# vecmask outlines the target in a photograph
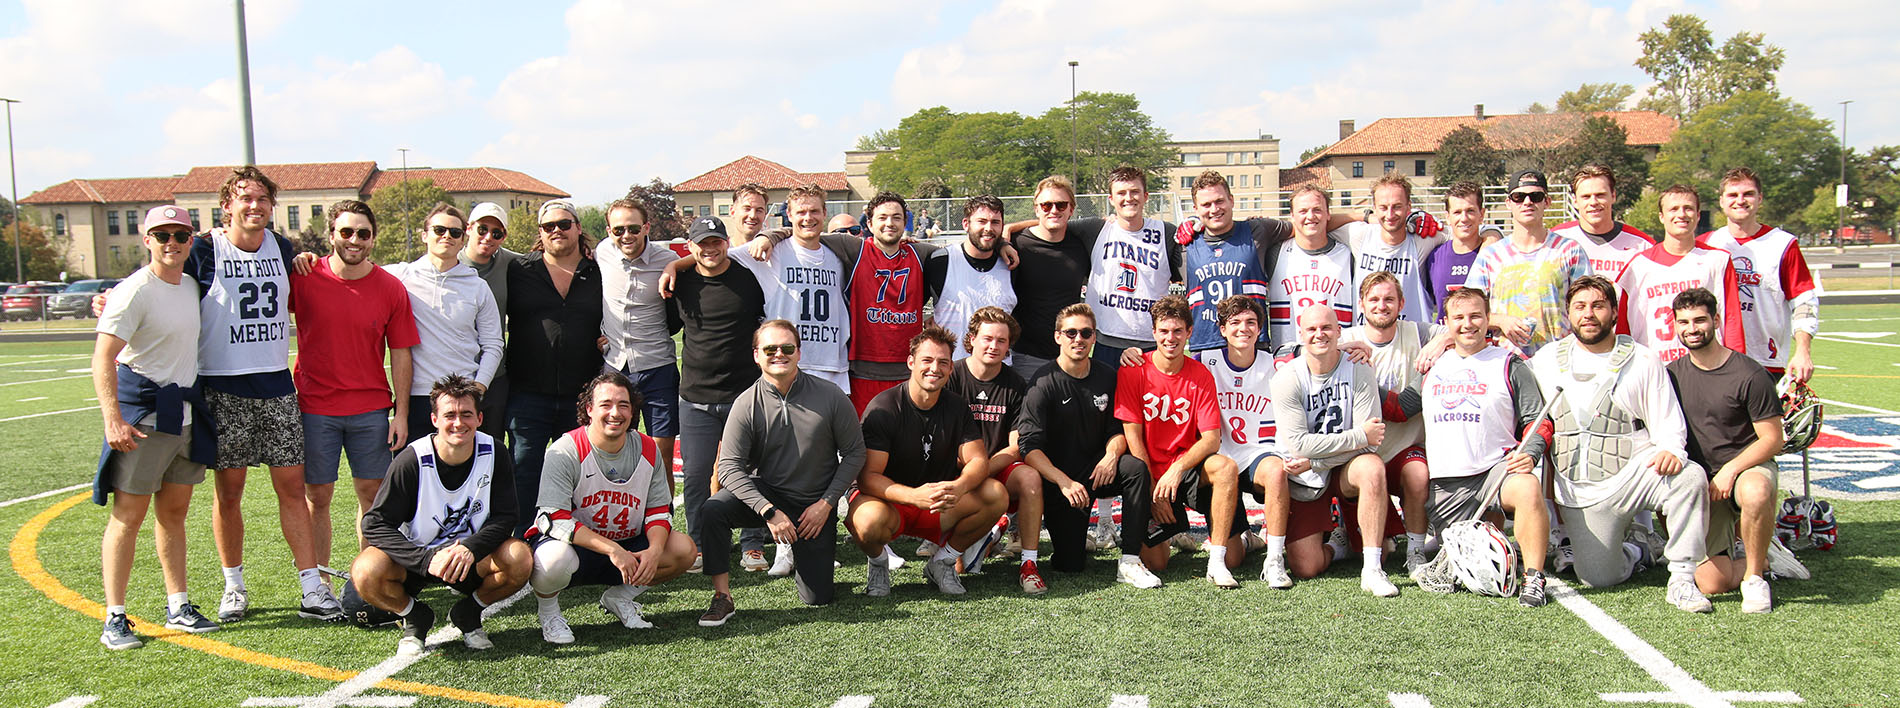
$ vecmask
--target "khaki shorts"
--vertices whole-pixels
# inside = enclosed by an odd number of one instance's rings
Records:
[[[1738,529],[1740,514],[1739,507],[1732,494],[1729,499],[1718,501],[1711,499],[1709,505],[1706,556],[1711,557],[1729,554],[1739,533]],[[1742,473],[1757,472],[1767,476],[1773,489],[1779,494],[1778,467],[1772,460],[1765,464],[1749,468]],[[1773,510],[1771,508],[1771,524]]]
[[[1501,487],[1511,474],[1506,471],[1507,461],[1501,461],[1485,472],[1463,477],[1434,478],[1430,480],[1428,506],[1429,530],[1435,533],[1454,523],[1479,518],[1491,508],[1501,508]],[[1532,474],[1538,477],[1541,486],[1541,465]]]
[[[179,436],[157,432],[153,426],[137,424],[136,430],[147,437],[136,439],[139,447],[130,451],[121,451],[114,454],[107,470],[113,489],[119,492],[149,496],[158,492],[163,484],[197,485],[205,479],[205,467],[188,459],[192,430],[189,425],[185,426]]]

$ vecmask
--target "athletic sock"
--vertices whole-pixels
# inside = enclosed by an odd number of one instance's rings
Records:
[[[223,567],[222,571],[226,581],[227,590],[232,588],[241,589],[246,588],[243,576],[243,564],[233,567]]]
[[[298,570],[298,575],[301,587],[303,593],[307,594],[316,592],[320,592],[323,583],[321,574],[314,568]]]
[[[1410,549],[1418,549],[1422,552],[1427,541],[1427,535],[1424,533],[1416,533],[1408,532],[1405,534],[1408,545],[1408,553]]]
[[[1622,548],[1625,556],[1633,572],[1642,565],[1645,552],[1639,545],[1629,542],[1622,542]]]
[[[1284,535],[1267,535],[1265,549],[1268,556],[1277,557],[1284,557],[1286,538]]]
[[[1112,523],[1112,499],[1098,499],[1096,503],[1096,510],[1098,515],[1097,524]]]
[[[416,606],[416,602],[414,598],[409,598],[403,608],[395,613],[401,617],[407,617],[413,610]]]
[[[560,614],[561,610],[558,598],[558,595],[549,597],[543,597],[536,593],[537,607],[538,614],[545,615],[549,615]]]
[[[933,561],[958,558],[961,555],[962,551],[952,548],[947,542],[940,545],[937,551],[933,556],[931,560]]]
[[[1024,562],[1036,562],[1039,558],[1039,551],[1035,549],[1023,549],[1021,552],[1021,560]]]
[[[1120,562],[1124,562],[1141,563],[1139,556],[1132,554],[1122,554],[1120,558]]]
[[[481,600],[478,595],[474,593],[470,593],[467,597],[469,600],[473,601],[476,606],[481,608],[485,608],[490,604]]]
[[[167,595],[168,610],[173,613],[178,612],[185,604],[189,603],[188,592],[178,592]]]
[[[126,610],[125,605],[109,605],[106,609],[109,617],[113,615],[126,616]]]
[[[1220,545],[1208,544],[1206,547],[1208,551],[1208,567],[1211,569],[1217,567],[1225,567],[1225,560],[1228,549],[1226,545]]]
[[[889,546],[887,545],[881,547],[878,555],[868,558],[868,563],[877,563],[888,564],[892,552]]]
[[[1381,546],[1375,545],[1362,548],[1362,554],[1363,562],[1362,571],[1382,570],[1382,556],[1383,550]]]
[[[1692,580],[1697,563],[1689,562],[1668,561],[1667,566],[1672,577],[1686,577]]]
[[[1632,520],[1632,525],[1637,526],[1652,532],[1654,531],[1654,514],[1652,511],[1644,510],[1636,513]]]

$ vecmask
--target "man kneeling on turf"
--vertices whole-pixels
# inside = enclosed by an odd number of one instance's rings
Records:
[[[1451,293],[1445,301],[1446,324],[1452,330],[1454,348],[1440,357],[1422,382],[1427,455],[1431,461],[1428,514],[1432,529],[1441,531],[1456,522],[1479,518],[1496,505],[1514,514],[1514,532],[1522,551],[1524,575],[1519,591],[1520,605],[1538,608],[1546,603],[1543,571],[1549,535],[1549,517],[1537,464],[1546,450],[1550,428],[1543,418],[1544,401],[1536,379],[1525,361],[1486,340],[1489,300],[1482,290],[1462,288]],[[1412,576],[1425,589],[1447,591],[1452,588],[1430,570],[1420,570]]]
[[[926,564],[923,573],[945,594],[965,593],[956,565],[960,557],[970,564],[983,555],[995,537],[988,534],[1009,503],[1004,486],[989,474],[987,449],[966,401],[944,388],[950,378],[956,342],[948,331],[931,323],[911,339],[907,363],[911,371],[909,381],[880,393],[867,405],[862,424],[866,457],[845,523],[856,543],[869,556],[866,595],[884,596],[890,593],[889,540],[898,536],[910,536],[939,543],[940,548]]]
[[[516,521],[512,461],[489,435],[477,431],[482,422],[480,391],[472,380],[453,374],[436,383],[430,392],[431,420],[436,432],[410,443],[393,461],[385,480],[360,524],[367,546],[352,564],[352,582],[364,601],[402,617],[404,632],[398,648],[403,653],[419,652],[436,618],[433,609],[417,600],[423,587],[443,583],[467,595],[450,610],[451,622],[463,632],[463,642],[473,650],[493,647],[482,627],[482,609],[518,591],[528,579],[530,562],[528,546],[510,535]]]
[[[547,451],[537,503],[537,519],[527,535],[534,547],[531,583],[538,601],[538,616],[544,640],[557,644],[573,643],[575,636],[560,610],[557,594],[571,585],[609,585],[599,598],[600,607],[630,629],[653,628],[641,615],[642,606],[633,600],[651,586],[681,576],[691,565],[698,550],[688,535],[672,533],[670,522],[672,486],[655,439],[630,428],[638,405],[630,380],[615,371],[596,376],[584,389],[578,427],[556,440]]]

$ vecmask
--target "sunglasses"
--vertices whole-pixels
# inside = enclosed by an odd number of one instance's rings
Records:
[[[611,227],[610,232],[615,236],[632,235],[636,235],[644,231],[645,225],[624,225]]]
[[[1058,330],[1058,333],[1067,338],[1072,340],[1093,338],[1096,334],[1096,330],[1092,328],[1088,328],[1074,329],[1070,329]]]
[[[552,233],[558,231],[564,231],[573,227],[574,223],[573,219],[562,219],[557,221],[543,223],[539,224],[540,230],[547,233]]]
[[[862,226],[853,225],[855,226],[846,227],[834,230],[833,233],[847,233],[853,236],[862,236],[864,231]]]
[[[466,230],[462,228],[455,228],[439,225],[435,225],[430,228],[434,234],[438,236],[442,236],[446,235],[458,240],[464,237]]]
[[[147,234],[153,239],[155,243],[162,244],[169,242],[180,244],[187,244],[191,242],[194,236],[192,232],[188,231],[154,231]]]
[[[798,349],[798,344],[778,344],[774,345],[763,345],[759,350],[768,356],[786,355],[787,356],[795,354]]]
[[[373,239],[374,234],[372,229],[368,228],[360,228],[338,227],[335,230],[337,236],[345,240],[362,240],[367,241]]]
[[[497,239],[504,239],[507,235],[507,231],[502,228],[492,228],[485,225],[478,225],[475,229],[478,236],[487,237],[491,237]]]
[[[1542,191],[1537,191],[1533,192],[1514,192],[1509,194],[1508,197],[1511,202],[1521,204],[1526,202],[1537,203],[1543,202],[1547,197],[1547,193]]]
[[[1050,201],[1048,202],[1040,202],[1035,205],[1039,210],[1047,212],[1056,212],[1069,210],[1072,202],[1066,201]]]

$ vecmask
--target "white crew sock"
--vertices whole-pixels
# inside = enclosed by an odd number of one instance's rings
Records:
[[[931,560],[933,561],[948,559],[954,559],[960,556],[963,551],[952,548],[948,543],[947,538],[945,543],[941,544]]]
[[[401,617],[408,617],[416,606],[416,602],[414,598],[409,598],[402,609],[396,612],[397,615]]]
[[[315,568],[311,568],[298,571],[299,582],[303,593],[307,594],[316,592],[320,592],[323,586],[322,576]]]
[[[1225,567],[1225,560],[1228,549],[1225,545],[1206,544],[1206,548],[1208,552],[1208,567],[1211,569],[1217,567]]]
[[[1427,534],[1407,532],[1405,535],[1408,543],[1408,553],[1410,549],[1419,549],[1422,553],[1427,542]]]
[[[561,613],[558,595],[543,597],[536,593],[537,607],[538,614],[543,615],[557,615]]]
[[[1286,538],[1284,535],[1267,535],[1265,549],[1268,556],[1273,557],[1284,557]]]
[[[126,615],[125,605],[110,605],[106,608],[109,617],[113,615],[118,615],[122,616]]]
[[[889,545],[882,546],[878,555],[868,559],[868,563],[879,564],[888,564],[892,552]]]
[[[1021,551],[1021,560],[1024,562],[1036,562],[1039,558],[1039,551],[1035,549],[1025,549]]]
[[[1362,571],[1382,570],[1382,557],[1383,549],[1380,545],[1362,547],[1362,556],[1363,560]]]
[[[242,589],[246,587],[243,576],[243,564],[233,567],[223,567],[222,571],[226,581],[226,585],[227,589],[233,588]]]
[[[189,602],[188,592],[178,592],[167,595],[168,610],[173,613],[178,612],[183,606]]]
[[[1131,554],[1124,554],[1120,556],[1120,562],[1129,563],[1134,563],[1138,564],[1141,562],[1139,556]]]

